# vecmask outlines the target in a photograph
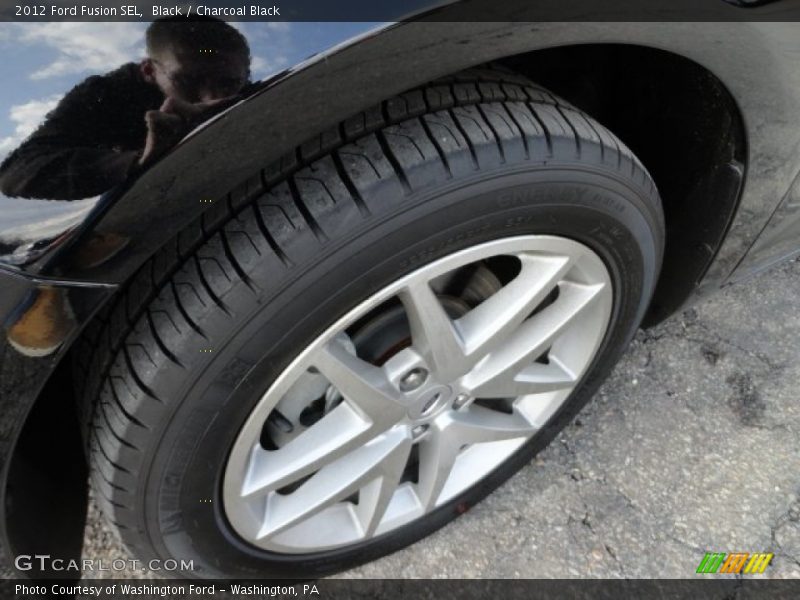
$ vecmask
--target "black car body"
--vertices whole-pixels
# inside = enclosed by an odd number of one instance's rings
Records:
[[[425,82],[480,64],[495,62],[514,68],[592,115],[625,141],[652,173],[664,201],[667,231],[664,266],[646,322],[654,324],[705,295],[800,253],[800,86],[798,26],[792,22],[762,23],[751,19],[768,18],[792,2],[749,8],[721,3],[712,16],[728,22],[541,21],[525,2],[508,11],[510,22],[477,22],[459,18],[458,5],[440,10],[433,19],[377,26],[349,42],[353,28],[333,22],[324,25],[334,38],[341,27],[341,44],[265,80],[254,93],[197,130],[144,174],[86,206],[51,201],[32,210],[19,202],[1,198],[0,319],[7,324],[24,308],[34,290],[49,287],[68,297],[75,311],[75,327],[56,354],[37,358],[20,354],[0,336],[0,565],[12,572],[15,555],[79,556],[87,500],[81,443],[71,393],[70,352],[82,329],[160,246],[209,208],[200,199],[220,199],[233,209],[262,191],[267,176],[256,176],[266,165],[297,160],[294,149],[327,128],[380,101]],[[78,268],[72,259],[93,232],[122,234],[131,241],[114,259],[90,268]],[[4,76],[4,88],[16,84]]]

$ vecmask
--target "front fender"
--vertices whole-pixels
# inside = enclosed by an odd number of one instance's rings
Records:
[[[759,23],[535,23],[452,23],[444,27],[439,23],[413,22],[400,25],[388,25],[359,40],[285,72],[264,84],[262,89],[194,133],[166,157],[124,188],[102,197],[79,225],[20,268],[32,274],[95,282],[120,283],[126,280],[151,254],[216,202],[234,206],[263,191],[262,170],[277,161],[296,161],[295,148],[352,115],[381,100],[435,78],[499,58],[550,47],[590,43],[621,43],[661,48],[697,62],[720,78],[738,104],[747,129],[749,155],[747,180],[737,217],[705,280],[705,287],[715,287],[724,282],[762,229],[799,170],[800,131],[780,125],[792,121],[800,108],[798,86],[786,85],[787,61],[780,56],[792,42],[788,33],[778,34]],[[69,259],[93,233],[114,234],[128,240],[123,252],[93,268],[75,269]]]

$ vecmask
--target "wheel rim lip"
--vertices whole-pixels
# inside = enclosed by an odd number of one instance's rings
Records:
[[[524,252],[543,252],[542,246],[550,247],[579,249],[583,259],[588,260],[607,285],[604,293],[601,324],[588,359],[576,378],[575,383],[547,413],[546,418],[539,424],[540,428],[556,413],[580,383],[606,335],[611,317],[614,293],[608,268],[598,254],[583,243],[561,236],[536,234],[501,238],[469,247],[452,253],[421,266],[387,285],[360,303],[338,319],[294,358],[269,387],[256,404],[237,435],[224,468],[222,496],[224,514],[236,533],[248,543],[264,550],[297,555],[350,546],[372,540],[393,529],[378,531],[371,537],[320,546],[294,546],[277,543],[264,543],[253,536],[240,518],[243,507],[240,493],[254,442],[258,440],[267,418],[299,376],[306,371],[310,357],[342,331],[373,308],[398,295],[401,290],[423,273],[428,281],[459,268],[489,257]],[[470,489],[507,461],[519,447],[536,435],[540,429],[524,439],[496,465],[460,490],[459,494]],[[431,423],[440,417],[442,413],[438,408],[415,419],[408,415],[403,423],[408,426]],[[408,521],[409,523],[439,508],[446,500]],[[535,247],[524,247],[532,243]]]

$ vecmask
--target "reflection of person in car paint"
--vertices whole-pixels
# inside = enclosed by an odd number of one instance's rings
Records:
[[[33,134],[3,162],[0,168],[0,191],[9,196],[58,200],[68,200],[97,196],[123,182],[131,175],[160,157],[177,143],[190,129],[231,103],[248,86],[250,54],[246,40],[236,29],[218,19],[177,17],[158,20],[151,24],[146,35],[148,57],[139,64],[131,63],[105,75],[90,77],[70,91]],[[10,344],[26,356],[44,356],[55,352],[74,328],[75,321],[63,290],[45,285],[33,293],[22,303],[14,318],[4,324]],[[78,267],[89,268],[107,260],[122,248],[127,240],[113,233],[88,238],[74,257]]]
[[[250,51],[247,41],[236,29],[224,22],[213,18],[170,17],[153,22],[146,32],[147,58],[138,64],[130,63],[104,75],[90,77],[68,92],[35,132],[3,162],[0,168],[0,191],[9,196],[65,200],[93,197],[109,190],[168,151],[192,128],[228,104],[228,100],[243,92],[249,80]]]

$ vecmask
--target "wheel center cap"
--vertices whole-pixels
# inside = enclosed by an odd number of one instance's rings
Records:
[[[408,410],[409,417],[414,420],[424,419],[431,416],[436,413],[444,406],[448,405],[451,400],[452,395],[452,391],[450,387],[445,385],[435,385],[425,390],[413,403]]]

